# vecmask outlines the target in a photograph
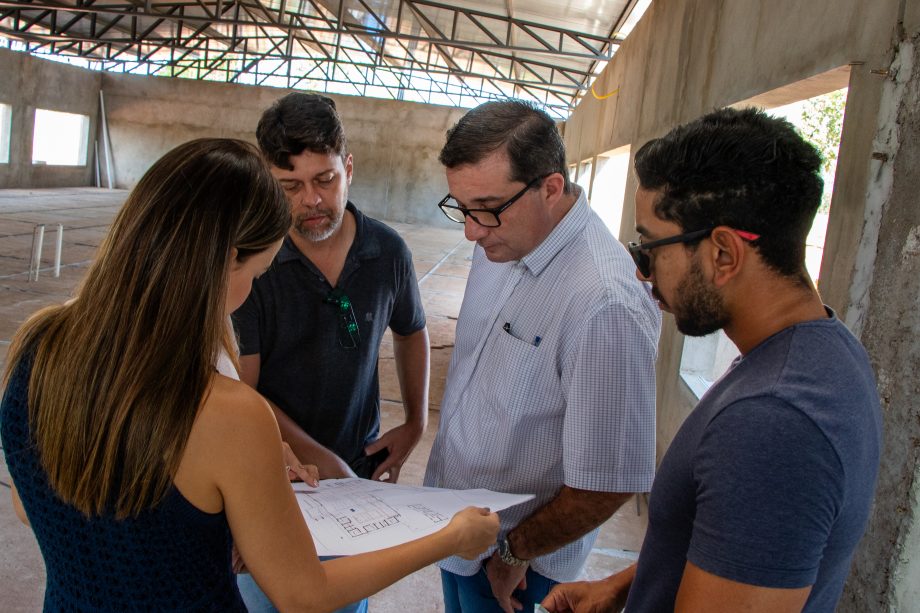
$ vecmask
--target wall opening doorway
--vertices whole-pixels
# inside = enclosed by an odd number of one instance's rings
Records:
[[[592,186],[591,205],[601,218],[614,237],[619,238],[627,182],[629,177],[630,146],[626,145],[597,156],[594,181]]]
[[[85,166],[87,158],[90,118],[85,115],[54,111],[43,109],[36,109],[33,136],[32,163],[38,165]]]
[[[9,162],[12,108],[7,104],[0,103],[0,163],[5,164]]]
[[[592,196],[591,191],[593,172],[593,166],[594,160],[593,158],[586,160],[579,163],[575,182],[584,190],[586,197],[590,200]]]

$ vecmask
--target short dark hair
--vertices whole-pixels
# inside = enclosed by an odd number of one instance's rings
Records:
[[[439,155],[439,161],[448,168],[477,163],[503,146],[509,158],[511,169],[511,180],[526,183],[557,171],[563,175],[565,182],[565,192],[569,193],[572,187],[566,169],[566,156],[563,140],[553,119],[536,105],[526,101],[511,99],[487,102],[469,111],[447,132],[446,142]]]
[[[816,148],[805,140],[787,120],[770,116],[756,108],[737,109],[723,108],[676,128],[663,137],[649,141],[637,151],[634,164],[641,188],[663,191],[655,206],[657,217],[679,224],[684,232],[722,225],[759,234],[754,246],[765,263],[783,275],[802,278],[804,272],[805,241],[821,200],[823,181],[820,171],[822,158]]]
[[[282,97],[263,113],[256,131],[257,140],[264,156],[275,166],[289,170],[293,167],[289,159],[292,155],[298,155],[305,151],[322,154],[335,153],[344,157],[347,151],[344,130],[333,100],[325,96],[295,92]]]

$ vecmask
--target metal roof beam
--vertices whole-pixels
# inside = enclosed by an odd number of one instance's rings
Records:
[[[285,54],[279,50],[287,41],[286,37],[255,36],[233,38],[227,35],[216,38],[212,37],[205,39],[193,35],[181,38],[169,37],[148,37],[139,42],[129,37],[110,37],[103,41],[94,38],[71,35],[63,36],[52,34],[32,33],[25,38],[45,44],[52,42],[67,42],[95,44],[105,43],[119,47],[126,47],[117,54],[124,53],[128,47],[137,46],[141,43],[154,45],[159,49],[187,50],[190,44],[195,49],[200,48],[200,40],[209,40],[235,47],[244,41],[268,41],[271,46],[267,50],[258,52],[249,51],[261,60],[295,61],[303,59],[314,60],[318,59],[329,60],[330,58],[303,57]],[[502,68],[486,57],[482,58],[485,64],[494,70],[496,74],[489,74],[467,70],[453,63],[452,69],[446,70],[411,56],[405,59],[410,62],[412,70],[427,71],[439,74],[455,74],[459,76],[470,76],[500,80],[521,85],[542,86],[548,88],[560,88],[566,90],[576,90],[580,88],[578,81],[570,78],[569,83],[551,82],[530,66],[531,62],[515,59],[514,62],[524,68],[536,81],[517,79],[503,73]],[[373,67],[374,63],[346,61],[339,63]],[[148,52],[142,61],[155,61]],[[567,71],[557,70],[559,74],[565,76]],[[540,65],[541,67],[554,68],[550,65]],[[0,32],[6,32],[5,28],[0,27]]]
[[[307,19],[299,26],[273,18],[271,22],[273,26],[286,30],[295,27],[299,29],[309,29],[317,33],[363,35],[386,39],[396,39],[468,49],[475,49],[488,54],[494,49],[539,54],[547,53],[556,56],[582,60],[605,61],[610,59],[610,54],[587,43],[594,40],[618,44],[619,40],[611,40],[530,22],[520,22],[501,15],[496,15],[445,6],[444,10],[450,10],[460,15],[482,17],[505,21],[510,27],[515,27],[540,43],[538,46],[511,44],[496,45],[493,39],[489,42],[450,37],[435,26],[436,35],[420,36],[397,32],[387,29],[378,29],[362,24],[333,20],[315,15],[300,14]],[[150,2],[150,13],[142,7],[131,4],[76,6],[58,4],[49,0],[43,0],[25,5],[9,0],[0,0],[0,8],[61,11],[70,13],[127,14],[133,17],[162,17],[162,13],[154,11],[175,7],[197,7],[210,4],[216,6],[216,2],[201,0],[191,3],[174,0]],[[185,14],[181,19],[188,22],[205,22],[215,25],[256,25],[253,21],[210,16],[211,11],[203,11],[204,15]],[[573,40],[585,48],[586,52],[578,52],[565,49],[563,44],[553,45],[533,32],[535,28],[562,34],[562,40]],[[425,15],[417,6],[444,6],[418,0],[398,0],[415,9],[415,15]],[[257,2],[248,3],[237,0],[234,4],[238,7],[250,8],[254,5],[264,11],[267,16],[275,13]],[[307,20],[323,21],[327,27],[311,25]],[[483,24],[470,20],[480,28]],[[287,11],[291,15],[298,14]]]
[[[550,33],[561,34],[567,40],[578,42],[589,49],[593,49],[595,55],[601,55],[603,46],[611,44],[619,44],[623,40],[617,37],[607,37],[580,32],[555,26],[551,24],[523,20],[507,15],[480,10],[456,7],[429,0],[400,0],[416,6],[424,6],[444,11],[462,14],[472,21],[474,17],[492,20],[506,24],[509,30],[522,30],[532,37],[543,42],[548,49],[553,49],[557,52],[562,51],[561,45],[555,46],[548,43],[534,33],[534,30],[541,30]],[[510,41],[505,39],[506,45]]]
[[[619,31],[629,18],[636,6],[639,0],[629,0],[617,19],[612,28],[609,36],[611,39],[615,37],[620,38]],[[599,62],[593,62],[590,69],[589,74],[585,76],[582,82],[584,89],[588,88],[591,77],[595,72],[598,66]]]
[[[373,70],[384,70],[400,83],[425,71],[440,77],[454,77],[458,83],[431,82],[429,94],[474,95],[485,86],[504,92],[513,86],[550,105],[549,96],[570,106],[590,82],[593,66],[607,59],[620,41],[615,28],[608,37],[590,35],[512,17],[510,6],[507,15],[459,8],[427,0],[396,0],[396,20],[375,10],[368,0],[349,0],[350,11],[344,11],[346,0],[304,0],[298,3],[282,0],[276,8],[261,0],[135,0],[84,1],[71,6],[58,0],[38,0],[28,3],[0,0],[0,32],[50,49],[52,53],[70,52],[79,56],[129,66],[124,54],[134,52],[137,63],[147,63],[159,70],[169,64],[183,74],[187,69],[176,62],[197,53],[206,63],[198,67],[207,77],[225,62],[242,62],[243,69],[225,71],[231,81],[254,69],[260,83],[288,69],[288,81],[304,79],[291,73],[293,61],[310,61],[329,65],[334,70],[351,65],[357,69],[349,73],[359,86],[382,87],[393,93],[394,84],[379,80]],[[569,67],[536,59],[541,53],[568,60]],[[270,72],[259,71],[258,63],[268,60],[279,62]],[[618,28],[635,4],[633,0],[617,21]],[[165,63],[156,58],[164,52],[171,56]],[[165,32],[166,24],[173,24],[176,30]],[[479,80],[476,84],[467,84],[466,79]],[[573,45],[584,51],[572,51]]]

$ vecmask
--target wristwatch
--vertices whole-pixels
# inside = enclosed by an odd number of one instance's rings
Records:
[[[516,557],[511,551],[510,544],[507,538],[505,537],[498,540],[498,551],[500,559],[507,565],[514,567],[522,567],[529,564],[529,560],[524,560]]]

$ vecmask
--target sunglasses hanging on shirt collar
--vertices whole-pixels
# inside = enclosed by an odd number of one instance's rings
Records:
[[[324,303],[332,305],[336,308],[337,312],[338,328],[338,340],[341,347],[348,350],[355,349],[359,346],[361,340],[359,327],[355,317],[350,298],[343,292],[337,288],[330,291],[324,299]]]

